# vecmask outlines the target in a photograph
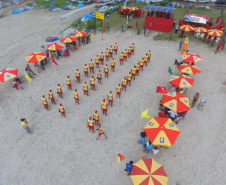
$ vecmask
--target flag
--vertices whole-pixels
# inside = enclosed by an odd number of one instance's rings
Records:
[[[54,56],[51,56],[52,62],[56,64],[57,65],[59,64],[57,63],[56,62],[53,57]]]
[[[92,32],[91,34],[92,40],[94,37],[93,33]]]
[[[162,93],[167,94],[167,90],[166,87],[161,86],[157,86],[156,93]]]
[[[149,119],[150,117],[148,114],[148,109],[145,110],[145,111],[141,113],[141,118],[145,118]]]
[[[168,71],[172,76],[173,73],[171,67],[170,69],[170,65]]]
[[[125,159],[125,157],[119,153],[118,154],[117,158],[118,156],[118,159],[119,165],[121,161]]]
[[[28,80],[31,84],[32,80],[25,71],[25,76],[27,80]]]

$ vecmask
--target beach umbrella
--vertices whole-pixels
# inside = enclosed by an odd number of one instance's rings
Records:
[[[176,87],[185,88],[191,88],[193,84],[194,80],[194,79],[185,75],[181,74],[182,75],[172,75],[169,81],[170,84]]]
[[[196,66],[188,64],[183,64],[181,65],[177,65],[177,67],[181,72],[185,74],[194,75],[202,72],[200,71],[202,70],[198,70],[200,69]]]
[[[153,145],[169,147],[172,146],[180,133],[179,129],[176,126],[170,118],[152,117],[148,123],[144,128],[145,133],[146,133],[149,138],[149,139]]]
[[[168,177],[165,171],[163,166],[158,163],[153,159],[152,158],[148,159],[142,157],[137,163],[133,164],[133,167],[132,172],[130,176],[134,184],[135,185],[167,185],[168,179]]]
[[[65,43],[71,43],[76,40],[77,40],[77,38],[73,36],[69,36],[65,37],[59,40]]]
[[[135,11],[140,9],[137,7],[130,7],[130,10]]]
[[[172,93],[164,94],[163,97],[163,106],[168,108],[173,111],[178,113],[186,111],[190,109],[189,104],[189,98],[187,97],[182,95],[182,94],[175,92],[170,92]]]
[[[18,69],[15,69],[7,68],[1,71],[0,72],[0,81],[2,82],[6,82],[11,80],[15,78],[16,78],[16,77],[18,73]]]
[[[196,32],[203,33],[207,32],[207,29],[203,27],[198,27],[194,28],[195,33]]]
[[[182,25],[181,27],[180,25],[180,29],[186,32],[191,31],[195,30],[194,29],[192,26],[188,25]]]
[[[217,36],[218,37],[223,35],[223,32],[219,30],[215,29],[212,29],[207,31],[208,35],[215,36]]]
[[[64,48],[64,44],[62,43],[52,43],[54,44],[47,45],[47,49],[51,51],[54,51]]]
[[[121,9],[125,10],[129,10],[130,8],[126,6],[121,6]]]
[[[33,53],[32,53],[29,55],[25,57],[28,63],[37,63],[41,61],[46,58],[46,56],[44,52],[37,53],[35,52]]]
[[[202,57],[201,59],[200,55],[193,54],[187,53],[185,54],[187,55],[181,55],[182,59],[186,62],[194,63],[202,61]]]
[[[88,33],[80,31],[74,33],[71,35],[74,35],[76,37],[82,37],[87,35]]]

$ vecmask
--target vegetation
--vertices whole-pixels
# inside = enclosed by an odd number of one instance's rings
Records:
[[[58,8],[61,8],[65,5],[67,5],[66,2],[67,1],[69,0],[59,0],[51,1],[51,0],[48,2],[47,2],[44,0],[37,0],[36,2],[38,6],[43,6],[48,7],[50,5],[54,5]],[[75,5],[79,3],[75,2],[71,5]]]

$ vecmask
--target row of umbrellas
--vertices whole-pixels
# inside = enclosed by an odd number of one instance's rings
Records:
[[[130,10],[135,11],[140,9],[137,7],[131,7],[125,6],[121,6],[121,9],[126,10]]]

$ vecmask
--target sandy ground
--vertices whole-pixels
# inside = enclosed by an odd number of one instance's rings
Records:
[[[124,173],[125,163],[131,160],[138,161],[142,156],[148,158],[154,157],[156,161],[163,165],[169,177],[168,185],[207,185],[212,184],[221,185],[225,184],[225,166],[226,152],[225,141],[226,137],[225,128],[225,99],[226,87],[222,85],[225,79],[225,53],[221,52],[215,56],[212,48],[195,40],[191,39],[188,46],[190,52],[199,54],[203,57],[203,61],[197,64],[203,73],[194,76],[195,81],[193,87],[187,91],[186,96],[192,98],[195,92],[199,91],[201,95],[207,102],[202,112],[197,110],[197,106],[190,110],[178,126],[181,132],[173,147],[167,149],[161,148],[160,153],[156,156],[144,153],[142,146],[137,144],[139,133],[140,112],[148,108],[150,116],[157,116],[158,110],[158,102],[162,95],[157,93],[155,108],[154,101],[156,86],[160,85],[170,87],[168,81],[170,76],[167,72],[170,64],[175,74],[179,74],[178,70],[172,67],[175,59],[181,59],[178,50],[178,43],[166,41],[153,41],[152,37],[139,36],[129,32],[104,34],[104,40],[101,40],[101,34],[96,34],[92,43],[80,48],[69,57],[62,57],[56,61],[60,64],[56,67],[51,62],[46,66],[46,70],[37,75],[31,84],[31,89],[23,74],[26,63],[25,56],[35,51],[39,51],[42,44],[48,44],[43,40],[48,36],[56,36],[63,29],[69,25],[71,20],[59,21],[51,21],[52,13],[35,10],[13,16],[8,14],[1,19],[0,28],[1,51],[0,56],[0,68],[10,67],[19,69],[19,76],[25,81],[23,85],[24,91],[12,89],[11,82],[0,84],[0,104],[2,111],[0,115],[1,130],[0,135],[1,140],[0,161],[0,185],[38,185],[42,184],[55,185],[92,185],[133,185],[132,180]],[[75,69],[79,68],[82,72],[83,65],[117,41],[120,52],[125,49],[134,41],[136,47],[135,55],[120,67],[118,61],[119,55],[115,56],[117,63],[115,72],[110,72],[108,79],[104,77],[102,85],[97,84],[96,91],[90,91],[89,97],[83,95],[82,88],[82,83],[78,84],[75,80]],[[115,93],[116,86],[138,61],[150,48],[152,54],[151,63],[148,64],[128,89],[122,96],[120,100],[114,97],[114,107],[109,107],[107,116],[100,115],[100,119],[103,124],[108,140],[101,136],[100,140],[96,141],[97,132],[89,133],[85,123],[95,110],[100,110],[100,103],[111,89]],[[48,111],[43,108],[41,97],[44,93],[46,96],[49,89],[53,89],[58,104],[62,102],[66,110],[66,118],[61,117],[58,111],[58,106],[49,102],[50,110]],[[80,98],[80,105],[74,104],[73,92],[66,88],[66,75],[71,75],[73,89],[77,87]],[[27,134],[20,124],[20,118],[27,117],[30,128],[34,131],[34,135]],[[117,151],[127,157],[119,166],[119,174],[116,174],[117,164]],[[62,86],[65,98],[59,99],[56,95],[56,86],[59,82]],[[81,74],[81,82],[90,80]],[[148,120],[142,119],[142,129],[146,124]]]

